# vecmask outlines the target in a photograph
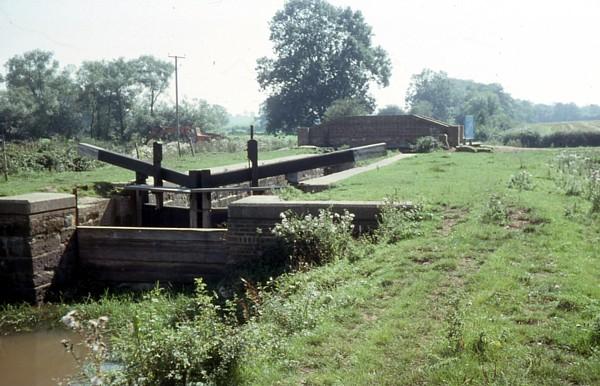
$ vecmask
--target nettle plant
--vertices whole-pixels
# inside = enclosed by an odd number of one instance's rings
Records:
[[[481,214],[481,221],[485,223],[492,224],[497,224],[501,225],[505,224],[508,218],[509,212],[508,208],[504,200],[500,195],[496,194],[491,194],[486,205],[485,205]]]
[[[288,211],[281,213],[281,223],[276,224],[272,232],[278,239],[289,256],[291,265],[297,268],[324,264],[345,255],[349,248],[352,237],[354,215],[346,210],[342,214],[322,209],[315,217],[311,214],[301,215]]]
[[[590,213],[600,213],[600,159],[596,156],[590,154],[562,153],[554,158],[554,165],[557,171],[555,178],[555,183],[562,189],[565,194],[582,196],[588,200],[591,204]]]
[[[534,186],[532,174],[525,170],[519,172],[511,175],[508,182],[508,187],[512,189],[516,189],[520,191],[527,190],[533,190]]]
[[[374,231],[375,240],[391,244],[406,239],[416,237],[421,235],[420,222],[431,216],[430,214],[424,212],[422,204],[402,204],[394,197],[386,197],[383,201],[380,213],[378,217],[378,228]]]

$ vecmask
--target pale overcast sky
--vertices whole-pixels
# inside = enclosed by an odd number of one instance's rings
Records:
[[[600,51],[597,46],[600,35],[600,1],[590,0],[548,1],[514,0],[447,0],[380,1],[370,0],[329,0],[333,4],[362,11],[368,24],[373,27],[374,42],[388,51],[393,64],[393,74],[388,89],[371,88],[379,106],[390,104],[404,105],[404,97],[411,75],[427,68],[446,71],[450,76],[486,83],[498,82],[515,97],[542,103],[573,102],[580,104],[600,104]],[[0,62],[4,64],[9,57],[37,48],[53,51],[61,65],[78,65],[85,60],[111,59],[119,57],[133,58],[147,53],[166,60],[169,54],[185,54],[180,66],[180,94],[188,98],[199,98],[225,106],[231,113],[256,112],[266,96],[258,90],[255,71],[256,58],[271,54],[268,24],[274,13],[283,6],[285,0],[46,0],[0,0]]]

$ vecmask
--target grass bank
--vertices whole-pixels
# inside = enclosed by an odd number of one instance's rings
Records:
[[[290,345],[275,355],[256,356],[244,367],[253,383],[262,384],[477,384],[590,384],[599,382],[600,358],[597,341],[600,312],[598,277],[600,273],[600,254],[594,246],[600,235],[600,223],[597,215],[588,215],[591,204],[577,196],[567,196],[554,182],[554,152],[534,153],[483,154],[439,153],[417,156],[368,174],[357,176],[329,191],[311,195],[297,193],[290,196],[305,199],[378,199],[390,195],[423,202],[437,214],[425,226],[422,237],[374,248],[370,258],[351,263],[344,261],[303,274],[306,288],[319,288],[335,299],[347,299],[346,305],[334,307],[310,332],[298,333],[285,341]],[[509,189],[508,183],[512,176],[525,171],[531,173],[533,190]],[[491,209],[505,210],[506,216],[499,222],[485,223]]]
[[[565,168],[578,163],[597,168],[600,151],[588,150],[582,157],[558,157],[559,151],[500,153],[425,153],[349,179],[332,190],[315,194],[288,192],[288,196],[301,199],[376,200],[391,196],[424,204],[424,215],[412,236],[392,243],[370,238],[353,241],[345,254],[324,265],[293,272],[259,283],[248,280],[239,296],[226,303],[203,292],[193,295],[170,295],[154,291],[137,300],[111,298],[69,305],[92,317],[108,314],[116,345],[142,358],[159,358],[154,362],[142,362],[149,369],[165,368],[191,375],[193,366],[176,367],[213,351],[214,345],[196,346],[184,342],[217,342],[223,348],[213,352],[225,368],[216,368],[213,360],[198,363],[216,375],[212,380],[224,384],[270,385],[275,384],[376,384],[381,385],[458,384],[596,384],[600,382],[600,253],[595,246],[600,239],[600,218],[592,212],[595,200],[584,184],[580,190],[572,188],[577,182],[563,179],[576,173]],[[180,347],[175,358],[158,348]],[[200,310],[213,310],[209,304],[219,307],[217,312],[207,315]],[[126,337],[143,337],[136,344]],[[238,316],[234,322],[228,309]],[[399,222],[396,226],[416,225]]]
[[[113,184],[129,182],[135,179],[134,173],[125,169],[110,165],[102,164],[90,170],[80,171],[25,171],[9,176],[8,182],[0,177],[0,196],[6,196],[38,191],[65,192],[70,193],[75,186],[81,187],[82,194],[95,195],[105,195],[110,192]],[[181,157],[169,152],[163,160],[163,165],[173,169],[185,172],[194,169],[200,169],[239,163],[246,161],[247,156],[245,151],[230,153],[224,152],[196,153],[195,157],[190,154],[185,154]],[[305,153],[309,151],[302,149],[288,149],[263,151],[259,149],[259,159],[264,160]]]

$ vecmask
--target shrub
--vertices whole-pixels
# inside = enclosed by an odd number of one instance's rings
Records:
[[[240,340],[232,325],[224,321],[221,314],[223,310],[213,303],[213,297],[207,293],[206,286],[200,278],[196,280],[196,292],[187,305],[185,313],[178,315],[162,312],[163,305],[169,302],[168,296],[158,288],[145,295],[146,307],[140,307],[134,312],[129,329],[120,332],[113,345],[114,354],[123,367],[117,371],[114,377],[124,384],[149,385],[162,384],[184,385],[191,384],[220,384],[232,379],[241,348]]]
[[[430,136],[424,136],[426,137],[421,137],[417,139],[415,146],[415,151],[419,153],[426,153],[431,152],[439,148],[440,146],[439,142],[434,137]]]
[[[600,146],[600,132],[594,131],[572,131],[566,132],[558,131],[560,132],[555,132],[542,137],[541,144],[542,147],[568,147],[591,146]]]
[[[534,186],[531,173],[525,170],[519,172],[510,176],[508,183],[508,187],[512,189],[516,189],[520,191],[527,190],[533,190]]]
[[[522,131],[506,133],[502,138],[502,142],[506,145],[513,144],[519,144],[524,147],[539,147],[541,144],[541,137],[540,133],[530,130],[524,130]]]
[[[287,211],[281,214],[282,221],[273,228],[272,232],[280,242],[289,257],[293,267],[320,265],[336,259],[344,255],[348,248],[353,228],[352,222],[354,215],[345,210],[343,214],[333,213],[328,210],[320,210],[318,216],[309,215],[301,216],[291,211]]]
[[[457,354],[463,351],[465,343],[464,342],[464,312],[461,308],[459,296],[454,295],[450,300],[449,309],[445,317],[446,325],[446,329],[445,333],[446,337],[446,349],[449,354]]]
[[[600,146],[600,132],[596,131],[558,131],[544,135],[532,130],[524,130],[520,131],[513,131],[506,133],[502,136],[502,140],[503,144],[507,145],[511,143],[520,143],[525,147],[569,147],[592,146]]]
[[[55,171],[59,172],[68,171],[86,171],[94,169],[101,164],[98,162],[78,155],[75,141],[67,140],[59,138],[43,139],[37,141],[25,142],[17,142],[7,143],[6,150],[8,160],[7,165],[3,165],[3,158],[0,157],[1,170],[7,167],[8,173],[12,175],[25,172]]]

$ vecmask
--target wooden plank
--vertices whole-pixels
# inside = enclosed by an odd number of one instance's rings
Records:
[[[259,178],[265,178],[300,171],[324,167],[340,163],[350,162],[354,162],[354,154],[352,149],[348,149],[321,155],[316,155],[294,160],[290,160],[274,163],[258,166],[256,172]],[[252,180],[252,173],[251,169],[247,168],[225,172],[216,173],[211,176],[211,186],[220,186],[234,184]]]
[[[156,228],[134,227],[105,227],[79,226],[77,228],[78,240],[102,240],[111,239],[115,240],[124,239],[152,240],[157,241],[167,241],[180,240],[196,242],[207,240],[224,241],[227,230],[214,228],[200,229],[178,228]]]
[[[257,191],[261,192],[276,189],[282,189],[286,187],[277,185],[273,186],[253,187],[242,186],[201,188],[192,188],[194,189],[175,187],[155,187],[151,185],[143,184],[138,184],[136,185],[128,185],[123,188],[124,190],[152,192],[157,191],[173,193],[189,194],[193,192],[195,193],[210,192],[240,192]]]
[[[132,282],[153,283],[158,281],[176,283],[192,283],[197,277],[215,277],[222,276],[227,268],[225,265],[203,264],[175,266],[167,264],[147,266],[141,266],[137,264],[123,264],[119,266],[112,265],[108,266],[100,264],[87,264],[83,267],[91,280],[114,282]]]
[[[153,164],[148,162],[139,160],[128,156],[119,154],[96,146],[84,143],[78,143],[78,150],[79,154],[85,156],[120,167],[150,176],[155,176],[155,169]],[[160,169],[160,176],[164,180],[184,186],[189,186],[189,180],[188,175],[162,167]]]
[[[227,255],[227,250],[216,248],[204,248],[207,246],[194,246],[188,245],[184,248],[156,249],[152,250],[147,247],[141,247],[132,245],[125,247],[117,245],[112,245],[104,249],[100,246],[96,245],[89,245],[80,247],[80,263],[85,264],[92,263],[115,264],[128,262],[142,265],[167,263],[175,265],[184,264],[225,264],[229,262]],[[202,253],[189,253],[194,249],[198,250],[202,249]]]
[[[252,168],[247,168],[212,174],[208,182],[202,182],[202,188],[208,188],[234,184],[250,181],[254,178],[264,178],[318,168],[355,161],[359,152],[368,152],[372,148],[381,146],[381,144],[373,144],[319,155],[315,155],[299,159],[283,161],[259,166],[254,169],[254,176]],[[160,169],[160,174],[156,172],[153,164],[87,144],[81,142],[78,146],[80,154],[143,174],[150,175],[187,187],[198,187],[188,175],[162,167]]]

